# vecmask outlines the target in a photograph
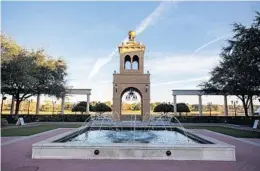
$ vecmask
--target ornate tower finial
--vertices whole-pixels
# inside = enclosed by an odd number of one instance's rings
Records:
[[[135,41],[135,39],[136,33],[133,31],[129,31],[128,35],[129,37],[129,41]]]

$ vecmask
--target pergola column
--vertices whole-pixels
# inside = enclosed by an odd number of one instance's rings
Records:
[[[199,99],[198,97],[199,103],[199,116],[202,116],[202,95],[198,95]]]
[[[62,99],[61,104],[61,114],[64,114],[64,110],[65,100],[65,95],[63,95],[61,101]]]
[[[175,95],[173,95],[173,99],[174,109],[174,115],[177,115],[177,96]]]
[[[227,99],[227,95],[224,95],[224,115],[227,116],[228,116],[228,110]]]
[[[12,96],[11,105],[10,115],[13,115],[14,113],[14,102],[15,104],[14,96]]]
[[[87,94],[87,102],[86,113],[89,114],[89,108],[90,98],[90,94]]]
[[[36,114],[39,114],[40,108],[40,94],[37,95],[36,109]]]

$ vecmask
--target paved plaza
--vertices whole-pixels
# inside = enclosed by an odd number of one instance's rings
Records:
[[[2,171],[72,171],[70,170],[79,171],[100,171],[104,170],[109,171],[133,171],[131,170],[140,171],[176,171],[174,170],[182,171],[186,171],[190,170],[195,171],[218,171],[222,170],[229,171],[260,171],[260,164],[259,160],[260,156],[260,144],[259,139],[239,139],[205,130],[192,130],[197,133],[218,139],[235,146],[236,148],[236,160],[238,161],[232,162],[206,161],[179,161],[137,160],[65,160],[53,160],[31,159],[32,151],[32,144],[44,140],[48,138],[72,130],[69,128],[61,128],[26,137],[1,137],[2,145]]]

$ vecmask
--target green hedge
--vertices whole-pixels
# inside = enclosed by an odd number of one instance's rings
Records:
[[[19,117],[23,117],[25,122],[25,123],[32,122],[85,122],[86,120],[89,121],[90,117],[90,115],[78,115],[72,114],[74,115],[69,115],[65,114],[67,115],[19,115]],[[1,117],[6,119],[8,122],[9,123],[15,123],[17,122],[17,118],[13,117],[15,116],[7,115],[2,115]]]
[[[176,118],[182,123],[225,123],[241,125],[245,125],[252,126],[254,122],[256,119],[260,120],[260,116],[252,116],[248,117],[242,116],[206,116],[177,116]],[[176,122],[174,118],[173,117],[172,122]]]
[[[235,116],[237,117],[231,116],[177,116],[176,118],[182,123],[225,123],[241,125],[245,125],[252,126],[254,122],[254,120],[259,119],[260,121],[260,116],[252,116],[248,117],[242,116]],[[31,122],[83,122],[90,119],[90,115],[81,114],[79,115],[72,114],[72,115],[67,114],[65,115],[19,115],[19,117],[23,117],[26,123]],[[2,115],[1,118],[5,118],[8,122],[9,123],[16,123],[17,119],[10,115]],[[174,118],[173,117],[172,122],[176,122]]]
[[[5,118],[1,118],[1,127],[5,127],[8,126],[8,122]]]

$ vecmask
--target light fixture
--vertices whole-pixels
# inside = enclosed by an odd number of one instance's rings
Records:
[[[126,100],[129,101],[131,100],[136,101],[137,100],[137,96],[135,91],[131,88],[129,91],[129,92],[126,96]]]
[[[115,90],[117,93],[117,84],[115,84]]]
[[[148,85],[146,83],[146,93],[148,90]]]

